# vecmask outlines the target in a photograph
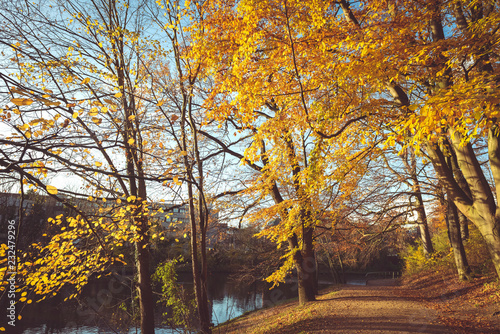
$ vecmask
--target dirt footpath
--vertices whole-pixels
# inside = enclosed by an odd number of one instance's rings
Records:
[[[347,285],[329,299],[324,301],[331,305],[331,328],[316,333],[424,333],[454,333],[445,326],[439,323],[436,311],[425,307],[422,303],[405,299],[399,296],[395,287],[390,285],[391,281],[387,280],[369,281],[367,286],[353,286]]]

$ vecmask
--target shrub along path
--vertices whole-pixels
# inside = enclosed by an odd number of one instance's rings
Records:
[[[426,301],[408,297],[406,288],[397,286],[393,280],[370,281],[368,286],[343,286],[339,288],[323,291],[316,302],[312,302],[300,307],[295,300],[270,308],[256,311],[236,319],[215,329],[213,333],[263,333],[267,334],[328,333],[464,333],[497,333],[490,328],[484,331],[480,328],[461,323],[457,327],[443,320],[439,315],[440,311],[426,307]]]

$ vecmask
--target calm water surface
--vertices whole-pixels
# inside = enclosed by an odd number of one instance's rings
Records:
[[[64,302],[65,295],[61,294],[50,300],[39,304],[32,304],[22,312],[23,319],[17,322],[18,326],[18,332],[25,334],[62,333],[60,334],[140,333],[139,329],[131,326],[130,307],[131,297],[130,278],[123,275],[115,275],[103,280],[89,284],[79,301]],[[255,284],[247,286],[233,282],[224,274],[215,274],[210,277],[208,289],[211,306],[212,322],[216,325],[241,315],[246,312],[265,307],[272,306],[286,299],[297,297],[296,283],[292,283],[280,286],[272,290],[262,284]],[[181,328],[172,328],[166,325],[161,325],[165,320],[163,314],[168,310],[158,305],[156,309],[155,321],[157,325],[156,333],[161,334],[184,333]],[[188,293],[193,290],[189,275],[179,275],[183,288]]]

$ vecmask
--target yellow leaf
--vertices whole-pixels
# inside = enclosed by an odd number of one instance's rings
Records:
[[[121,96],[124,95],[120,92],[116,93],[114,96],[117,98],[123,97]]]
[[[7,330],[3,327],[0,327],[0,331],[5,331]]]
[[[134,145],[135,140],[132,138],[131,137],[128,141],[128,144],[132,145],[133,143]]]
[[[90,78],[86,78],[82,80],[81,84],[84,85],[90,82]]]
[[[102,119],[96,117],[92,117],[92,121],[96,124],[99,125],[102,121]]]
[[[33,103],[33,100],[29,99],[21,98],[15,98],[11,99],[11,102],[18,106],[25,105],[29,105]]]
[[[175,242],[179,242],[179,238],[178,240],[176,237]]]
[[[121,199],[118,198],[116,201],[117,204],[121,204]]]
[[[43,104],[50,107],[51,106],[59,106],[61,103],[57,101],[44,101]]]
[[[22,316],[20,315],[18,315],[18,320],[21,320],[22,318]],[[21,297],[21,299],[22,299],[22,298]]]
[[[183,156],[186,156],[187,154],[187,152],[186,151],[182,151],[179,153]]]
[[[26,300],[26,298],[24,297],[22,297],[18,300],[21,302],[27,301]]]
[[[135,200],[136,198],[136,196],[130,196],[127,198],[127,202],[130,202]]]
[[[106,107],[102,107],[101,110],[102,113],[107,113],[108,112],[108,108]]]
[[[182,181],[181,183],[176,175],[173,179],[174,183],[178,185],[182,185]]]
[[[178,118],[178,116],[174,114],[174,115],[171,116],[171,120],[174,121],[176,121]]]
[[[29,130],[25,132],[26,139],[27,137],[28,139],[31,138],[32,134],[33,133]]]
[[[56,187],[49,185],[48,186],[47,184],[46,189],[49,194],[56,195],[58,193],[58,189]]]
[[[76,119],[79,115],[79,113],[78,112],[74,112],[72,115],[72,118]]]
[[[94,107],[90,109],[89,114],[91,116],[96,116],[98,113],[98,109],[95,107]]]
[[[171,164],[172,162],[173,164],[173,160],[171,158],[167,158],[167,163]]]
[[[101,167],[102,165],[102,163],[97,161],[96,160],[95,164],[97,167]]]

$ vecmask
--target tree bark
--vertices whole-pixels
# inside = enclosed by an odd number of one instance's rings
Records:
[[[299,299],[299,304],[302,305],[310,301],[315,301],[314,281],[316,272],[313,255],[314,255],[314,251],[312,248],[312,241],[313,229],[311,228],[304,231],[303,240],[303,245],[302,250],[297,250],[293,257],[296,270],[297,270],[298,295]],[[289,240],[290,249],[295,249],[299,248],[297,237],[295,233]]]
[[[410,160],[411,164],[410,169],[410,176],[412,180],[413,193],[415,197],[416,201],[416,209],[418,217],[417,222],[423,247],[424,253],[426,257],[430,256],[434,251],[431,238],[430,233],[428,226],[426,213],[422,196],[420,185],[417,174],[417,166],[415,153],[413,148],[410,148]]]
[[[460,226],[461,237],[463,241],[467,240],[469,237],[469,231],[468,220],[466,216],[462,213],[459,211],[458,211]]]
[[[479,230],[486,244],[496,271],[499,278],[500,276],[500,225],[499,212],[492,193],[484,174],[470,143],[463,145],[460,133],[450,131],[451,145],[453,150],[456,154],[458,166],[466,181],[468,189],[463,189],[455,179],[452,171],[446,162],[446,158],[440,148],[435,144],[428,144],[427,151],[435,168],[437,175],[444,186],[449,196],[449,200],[454,202],[457,207]],[[495,145],[495,140],[498,144],[498,135],[492,129],[488,139],[489,144],[490,164],[498,190],[498,185],[497,180],[500,174],[495,174],[500,171],[495,163],[499,148]]]
[[[458,274],[460,280],[466,280],[470,278],[470,270],[467,259],[465,251],[463,244],[459,219],[459,213],[454,203],[450,201],[447,201],[447,214],[446,221],[447,223],[449,240],[452,247],[456,266]]]
[[[150,264],[150,256],[146,237],[139,240],[135,244],[137,278],[138,279],[137,286],[140,310],[140,323],[141,333],[148,334],[154,334],[155,330],[154,323],[154,319],[153,296],[151,282],[151,278],[149,270]],[[141,237],[145,233],[140,233]]]

